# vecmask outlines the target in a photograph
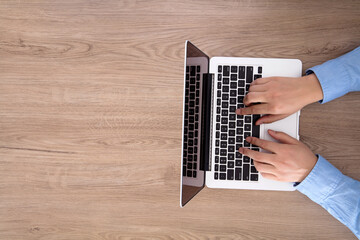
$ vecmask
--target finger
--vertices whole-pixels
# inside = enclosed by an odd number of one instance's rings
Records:
[[[277,143],[270,141],[265,140],[257,138],[258,137],[248,137],[247,136],[246,141],[254,145],[258,146],[263,149],[267,150],[271,152],[276,153],[281,147],[279,143]]]
[[[249,92],[265,92],[268,88],[267,89],[266,85],[251,85],[249,89]]]
[[[268,78],[259,78],[255,80],[249,85],[253,86],[251,85],[259,85],[264,84],[270,81],[270,79]]]
[[[265,123],[271,123],[285,118],[290,115],[286,114],[269,114],[271,115],[266,115],[261,117],[261,118],[256,121],[256,125],[259,125]]]
[[[275,175],[268,173],[261,173],[261,175],[265,178],[272,180],[278,181],[278,177]]]
[[[296,139],[290,136],[285,133],[272,130],[268,130],[268,132],[270,135],[270,136],[279,141],[283,143],[294,144],[296,144],[300,142]]]
[[[268,104],[264,103],[265,104],[258,104],[250,106],[245,108],[241,108],[236,110],[236,114],[240,115],[244,115],[261,114],[268,114],[269,112],[268,108]]]
[[[262,173],[260,174],[266,173],[275,175],[276,171],[276,168],[272,165],[264,163],[258,162],[259,161],[254,161],[254,165],[258,172]]]
[[[247,106],[251,104],[252,103],[264,102],[266,101],[266,97],[264,93],[262,92],[249,92],[245,97],[243,101],[243,103]]]
[[[251,150],[250,149],[241,147],[240,149],[239,147],[239,152],[242,154],[247,156],[255,160],[260,162],[267,163],[271,164],[273,162],[272,159],[272,154],[268,153],[262,153],[257,151]]]

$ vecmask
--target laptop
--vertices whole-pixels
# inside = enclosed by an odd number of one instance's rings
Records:
[[[274,141],[267,132],[268,129],[284,132],[295,138],[299,139],[299,111],[286,118],[270,124],[263,124],[256,127],[254,123],[261,115],[235,115],[235,109],[244,107],[243,100],[249,89],[250,83],[256,79],[273,76],[294,77],[301,77],[302,71],[302,62],[296,59],[258,58],[226,57],[209,57],[189,41],[185,41],[184,90],[182,140],[181,171],[180,198],[180,206],[183,207],[206,186],[210,188],[294,191],[293,183],[274,181],[262,177],[255,167],[252,159],[239,153],[238,149],[243,146],[261,152],[265,151],[257,146],[253,146],[244,140],[248,136],[254,136],[262,139]]]

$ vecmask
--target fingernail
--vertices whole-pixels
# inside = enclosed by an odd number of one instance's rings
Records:
[[[236,114],[241,115],[241,109],[236,109]]]
[[[268,129],[269,133],[274,134],[276,133],[276,131],[269,129],[269,131]]]
[[[241,153],[243,153],[243,148],[241,146],[238,151]]]
[[[250,143],[251,141],[251,137],[246,137],[246,141]]]

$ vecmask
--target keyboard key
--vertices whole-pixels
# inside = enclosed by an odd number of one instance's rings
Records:
[[[186,166],[183,166],[183,176],[186,176]]]
[[[229,138],[228,141],[229,144],[235,144],[235,138]]]
[[[220,172],[226,172],[226,165],[220,165]]]
[[[229,100],[229,94],[222,94],[222,100]]]
[[[250,147],[250,143],[246,141],[244,141],[244,147]]]
[[[251,123],[251,116],[245,116],[245,123]]]
[[[220,122],[220,115],[217,115],[216,120],[218,122]]]
[[[249,91],[250,85],[251,84],[246,84],[246,87],[245,88],[247,93]]]
[[[234,152],[235,151],[235,147],[233,145],[229,145],[228,148],[228,152]]]
[[[221,120],[222,125],[223,124],[227,124],[228,122],[228,118],[222,117]]]
[[[215,171],[218,171],[219,169],[219,164],[215,164]]]
[[[216,138],[219,138],[220,136],[220,132],[218,130],[216,133]]]
[[[220,180],[225,180],[226,178],[226,173],[220,173]]]
[[[197,172],[198,171],[193,171],[193,178],[196,178],[197,174],[196,176]]]
[[[232,169],[228,169],[227,172],[227,180],[234,180],[234,170]]]
[[[215,172],[214,175],[214,179],[217,180],[218,180],[218,172]]]
[[[228,66],[223,66],[223,76],[229,76],[230,72],[230,67]]]
[[[229,130],[229,136],[235,136],[235,130]]]
[[[221,99],[217,99],[217,105],[220,105],[221,103]]]
[[[230,90],[230,96],[235,97],[237,96],[237,94],[236,90]]]
[[[246,83],[251,83],[253,80],[253,68],[252,66],[248,66],[247,68],[246,66]]]
[[[258,181],[258,174],[251,174],[251,181]]]
[[[237,75],[235,74],[231,74],[230,79],[233,81],[237,80]]]
[[[229,168],[234,168],[234,161],[228,161],[227,166]]]
[[[216,130],[220,130],[220,123],[217,123],[216,126]]]
[[[217,85],[218,89],[221,89],[221,82],[218,82],[218,87]]]
[[[238,87],[242,87],[241,88],[245,87],[245,81],[243,80],[238,80]]]
[[[262,75],[254,75],[254,80],[255,80],[262,77]]]
[[[220,143],[220,147],[223,148],[227,148],[227,141],[221,141]]]
[[[222,92],[229,92],[229,86],[223,86],[222,88]]]
[[[249,179],[249,164],[244,164],[243,167],[243,180],[248,181]]]
[[[233,113],[236,111],[236,106],[234,105],[232,106],[230,106],[229,111]]]
[[[240,168],[235,168],[235,180],[241,180],[242,174],[242,169]]]
[[[215,154],[218,155],[219,153],[219,148],[215,148]]]
[[[250,132],[245,132],[244,135],[244,139],[246,139],[249,135],[250,137]]]
[[[218,74],[218,80],[221,81],[222,77],[222,75],[220,74]]]
[[[227,132],[227,130],[228,130],[226,125],[222,125],[221,128],[221,132]]]
[[[197,149],[199,148],[195,147],[194,148],[194,153],[197,153]]]
[[[247,131],[251,131],[251,124],[245,124],[244,128],[246,132]]]
[[[238,95],[242,95],[241,96],[245,95],[245,91],[244,88],[238,88]]]
[[[236,166],[242,166],[242,160],[236,160],[235,163]]]
[[[197,74],[196,76],[196,80],[199,81],[200,79],[200,74]]]
[[[221,97],[221,90],[218,90],[217,93],[217,97]]]
[[[253,166],[251,166],[251,173],[258,173],[257,169]]]
[[[236,98],[232,97],[231,99],[230,97],[230,104],[236,104]]]
[[[221,140],[227,140],[227,134],[225,133],[221,133]]]
[[[219,107],[217,107],[217,114],[220,114],[221,110],[221,108]]]
[[[220,157],[220,164],[226,164],[226,160],[227,162],[226,158],[227,157]]]
[[[231,73],[234,73],[235,72],[236,74],[237,70],[237,66],[231,66]]]
[[[222,65],[218,65],[218,72],[221,73],[222,71]]]
[[[238,78],[241,79],[245,79],[245,66],[239,66],[238,73]]]
[[[231,90],[232,89],[236,89],[237,87],[237,83],[235,82],[231,82],[230,85]]]
[[[223,84],[229,84],[229,78],[225,78],[224,76],[223,80]]]
[[[249,163],[250,162],[250,158],[247,156],[243,156],[243,159],[244,163]]]
[[[243,142],[243,137],[241,136],[236,136],[236,142],[239,143]]]
[[[228,160],[234,160],[234,158],[235,154],[233,153],[229,153],[228,156]]]
[[[195,76],[196,71],[195,66],[190,66],[190,76]]]
[[[197,72],[200,72],[200,66],[198,64],[197,68]]]
[[[235,122],[231,121],[230,123],[229,121],[229,128],[235,128]]]
[[[220,156],[226,156],[227,154],[227,149],[220,149]]]
[[[237,120],[237,125],[238,127],[242,127],[243,125],[243,120]]]
[[[189,72],[189,66],[186,66],[186,72]]]
[[[236,118],[236,114],[229,114],[229,120],[235,120]]]
[[[236,131],[237,135],[242,135],[243,133],[243,128],[237,128]]]
[[[221,112],[222,116],[224,116],[224,117],[228,115],[229,114],[228,110],[223,109]]]
[[[261,74],[262,72],[262,67],[258,67],[258,73]]]
[[[228,108],[229,103],[227,101],[223,101],[225,102],[222,102],[222,108]]]
[[[215,156],[215,163],[219,163],[219,156]]]

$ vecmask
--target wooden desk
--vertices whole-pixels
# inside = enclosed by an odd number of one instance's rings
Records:
[[[305,69],[341,55],[357,47],[360,41],[360,1],[354,1],[291,1],[200,1],[195,5],[193,1],[97,1],[65,0],[61,1],[3,1],[0,5],[0,239],[203,239],[356,239],[351,232],[319,206],[298,192],[243,191],[205,189],[184,209],[179,208],[179,197],[184,41],[190,39],[210,56],[232,56],[298,58],[302,60]],[[324,105],[314,104],[305,108],[301,116],[301,139],[316,152],[321,154],[348,176],[360,180],[360,93],[352,93]]]

